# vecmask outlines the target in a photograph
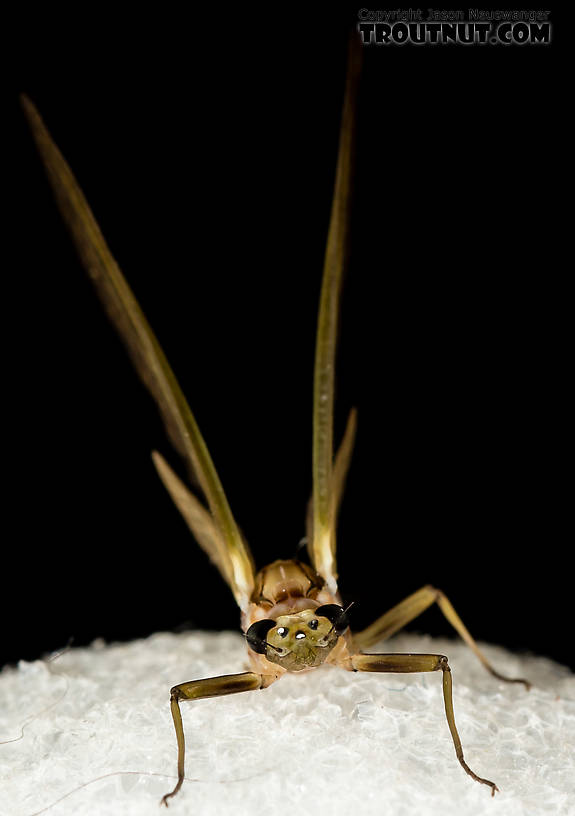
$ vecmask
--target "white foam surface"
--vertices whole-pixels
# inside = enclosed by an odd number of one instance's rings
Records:
[[[456,759],[443,708],[441,673],[402,675],[350,673],[327,666],[302,675],[288,675],[266,690],[182,704],[187,747],[186,782],[166,813],[208,816],[296,813],[300,816],[423,816],[440,813],[444,816],[567,816],[575,813],[575,674],[545,658],[514,655],[496,646],[481,646],[499,672],[529,678],[534,688],[505,684],[491,677],[462,642],[406,634],[387,642],[381,651],[442,653],[448,655],[453,674],[455,716],[467,762],[475,772],[496,782],[501,791],[491,798],[489,789],[468,778]],[[246,645],[239,633],[197,633],[178,635],[163,633],[126,644],[73,649],[53,661],[23,662],[0,673],[0,815],[25,816],[44,813],[54,816],[159,816],[159,800],[176,782],[176,746],[169,706],[169,687],[187,680],[247,670]]]

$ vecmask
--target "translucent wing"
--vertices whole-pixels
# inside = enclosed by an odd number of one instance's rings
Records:
[[[314,568],[325,578],[330,589],[335,592],[337,585],[335,520],[336,506],[333,458],[333,414],[335,351],[337,335],[338,309],[343,271],[347,256],[351,191],[351,170],[356,98],[361,58],[361,46],[355,34],[350,40],[346,88],[341,122],[337,168],[326,250],[318,320],[314,381],[313,422],[313,532],[311,545]]]
[[[245,608],[253,589],[254,573],[251,556],[233,517],[217,473],[196,422],[161,348],[123,275],[113,257],[85,198],[68,165],[50,136],[36,108],[27,97],[22,97],[22,104],[62,215],[76,246],[82,261],[111,320],[122,339],[142,380],[156,401],[173,444],[184,458],[191,475],[197,480],[207,500],[213,519],[213,528],[218,531],[220,544],[226,549],[230,571],[222,570],[241,608]]]
[[[198,543],[220,572],[226,583],[236,591],[233,564],[225,541],[212,516],[195,496],[179,478],[158,451],[153,451],[152,456],[155,466],[164,485]]]
[[[352,409],[349,414],[343,439],[337,452],[333,469],[334,515],[334,524],[336,524],[342,499],[354,445],[357,423],[357,409]],[[313,542],[313,495],[308,502],[306,521],[306,533],[308,554],[313,563],[314,559]]]

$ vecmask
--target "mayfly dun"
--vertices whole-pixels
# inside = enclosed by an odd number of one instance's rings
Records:
[[[81,258],[109,316],[123,340],[141,379],[156,401],[170,437],[204,497],[205,503],[183,483],[160,453],[153,453],[153,461],[162,481],[200,546],[215,564],[237,600],[251,664],[251,671],[179,683],[171,689],[171,710],[177,741],[177,785],[161,799],[166,806],[184,782],[185,741],[180,702],[267,688],[287,672],[310,671],[326,663],[354,672],[442,672],[445,713],[458,761],[471,778],[496,792],[496,784],[474,773],[465,760],[454,717],[451,672],[447,657],[440,654],[382,654],[365,651],[395,633],[435,603],[483,664],[497,679],[528,684],[525,680],[502,677],[488,662],[446,596],[439,590],[426,585],[388,611],[364,630],[353,634],[338,590],[336,554],[336,522],[355,437],[356,415],[352,410],[338,451],[333,456],[334,365],[341,284],[348,249],[351,176],[355,117],[354,112],[360,68],[361,46],[351,38],[334,189],[318,315],[313,398],[313,491],[307,514],[307,564],[299,560],[277,560],[256,572],[248,546],[235,520],[204,439],[162,349],[110,251],[87,202],[67,164],[49,134],[32,102],[26,97],[21,101],[60,209]]]

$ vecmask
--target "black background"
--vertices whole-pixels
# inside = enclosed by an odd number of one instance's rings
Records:
[[[8,327],[5,459],[12,486],[4,491],[11,533],[4,539],[3,660],[31,659],[68,642],[129,639],[180,627],[235,628],[239,620],[233,598],[190,535],[156,476],[149,454],[156,447],[177,465],[152,401],[140,385],[83,272],[56,209],[17,104],[18,90],[33,97],[81,184],[112,248],[167,353],[207,441],[237,520],[248,538],[258,565],[297,553],[311,481],[311,403],[315,322],[336,154],[348,28],[358,8],[255,6],[234,15],[215,5],[185,19],[175,12],[32,19],[15,32],[13,119],[18,141],[16,217],[17,264],[4,309]],[[339,351],[336,426],[339,439],[350,406],[359,408],[358,438],[339,530],[340,587],[345,601],[355,600],[354,621],[358,629],[425,582],[445,590],[476,638],[541,653],[573,665],[568,626],[572,536],[565,528],[567,494],[565,385],[568,375],[562,291],[554,251],[556,110],[552,95],[554,46],[410,46],[366,49],[360,101],[352,254],[345,286]],[[433,609],[411,627],[442,635],[451,630]]]

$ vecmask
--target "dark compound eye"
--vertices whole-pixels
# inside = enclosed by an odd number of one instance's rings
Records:
[[[317,630],[318,626],[318,622],[319,623],[317,619],[312,619],[308,624],[309,628],[313,630]]]
[[[348,617],[344,609],[338,605],[334,604],[327,604],[317,608],[314,610],[318,616],[326,617],[332,624],[335,630],[338,635],[342,634],[349,625]]]
[[[289,629],[285,627],[280,627],[276,630],[280,636],[280,637],[284,638],[288,635]]]
[[[275,621],[270,619],[264,619],[254,622],[248,629],[245,635],[249,645],[254,651],[261,654],[265,654],[266,650],[266,638],[268,633],[275,625]]]

